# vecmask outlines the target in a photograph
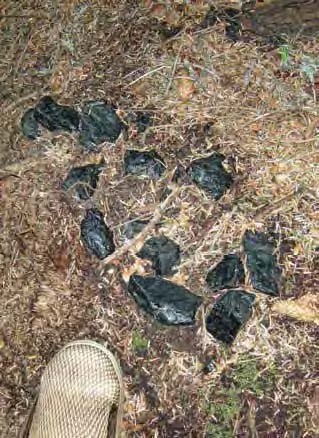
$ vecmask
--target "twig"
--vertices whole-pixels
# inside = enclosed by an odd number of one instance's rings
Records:
[[[136,79],[125,86],[124,88],[128,88],[129,87],[146,77],[152,74],[165,68],[167,67],[163,65],[147,72]]]
[[[313,135],[317,127],[319,127],[319,118],[315,118],[309,125],[306,131],[305,136],[305,141],[309,141]]]
[[[20,67],[22,63],[25,56],[27,50],[32,39],[34,35],[31,30],[28,39],[20,56],[17,61],[13,77],[13,81],[14,81],[18,73]]]
[[[182,45],[180,45],[179,49],[174,62],[172,69],[171,75],[164,94],[165,97],[168,93],[171,87],[172,83],[173,82],[177,67],[180,56],[181,51],[182,47]]]
[[[294,191],[274,202],[265,205],[256,209],[253,218],[254,220],[258,220],[262,218],[265,219],[265,217],[277,211],[282,210],[284,206],[286,201],[288,201],[292,199],[298,195],[304,192],[304,188],[300,187],[298,190]]]
[[[31,18],[40,19],[47,19],[47,17],[34,15],[0,15],[0,19],[7,19],[11,18],[18,19],[27,19]]]
[[[4,111],[5,113],[20,105],[20,103],[39,96],[40,92],[38,90],[37,92],[33,92],[19,98],[15,101],[11,103],[6,107],[2,108],[0,106],[1,111]]]
[[[171,201],[177,194],[180,190],[180,188],[176,186],[171,193],[163,202],[159,204],[155,211],[153,216],[149,223],[144,227],[142,231],[126,244],[121,247],[108,257],[101,262],[102,266],[108,265],[115,260],[121,257],[126,253],[138,243],[146,237],[146,236],[160,220],[163,213],[166,208]]]
[[[3,176],[7,176],[6,174],[10,173],[14,173],[16,174],[22,171],[27,171],[29,167],[38,164],[38,163],[43,160],[35,157],[34,157],[22,160],[7,165],[2,168],[0,168],[0,172],[2,172],[6,175]]]
[[[220,77],[216,71],[211,67],[211,69],[209,69],[205,67],[198,64],[193,64],[191,65],[195,68],[201,69],[200,70],[204,71],[212,76],[216,79],[220,79]]]

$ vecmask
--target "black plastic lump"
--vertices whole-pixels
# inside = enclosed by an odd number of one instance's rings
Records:
[[[255,295],[239,290],[229,290],[217,300],[206,319],[206,330],[219,341],[229,344],[233,342],[240,329],[248,320],[252,313],[252,306],[255,300]]]
[[[203,300],[198,296],[193,294],[185,288],[160,277],[145,277],[137,275],[131,275],[128,287],[128,292],[132,295],[139,306],[161,323],[167,325],[191,325],[195,323],[195,318],[198,308]]]
[[[150,126],[152,122],[152,118],[150,114],[149,113],[145,113],[141,112],[137,114],[135,121],[136,126],[139,133],[145,132],[145,131],[149,125]]]
[[[156,180],[160,178],[165,171],[165,166],[163,161],[161,157],[154,151],[149,151],[127,150],[124,157],[124,166],[125,174],[130,174],[149,177],[151,179]]]
[[[188,170],[190,176],[194,183],[204,190],[216,200],[220,199],[227,190],[232,185],[233,179],[231,175],[226,171],[222,163],[225,157],[220,154],[215,153],[207,157],[196,160],[191,163]]]
[[[158,236],[156,237],[152,237],[146,241],[141,249],[137,255],[144,259],[150,260],[155,271],[157,275],[161,275],[165,276],[172,275],[174,272],[173,268],[180,262],[180,249],[178,245],[173,241],[165,236]]]
[[[212,358],[206,362],[202,369],[202,373],[204,373],[206,375],[211,373],[215,371],[216,371],[216,364],[214,359]]]
[[[62,190],[68,190],[74,188],[75,192],[80,200],[86,200],[90,198],[93,194],[97,186],[99,175],[103,169],[103,165],[99,164],[90,164],[85,166],[77,167],[71,169],[67,176],[62,185]]]
[[[40,132],[39,125],[35,118],[34,113],[34,109],[30,107],[24,114],[21,119],[21,128],[22,132],[28,139],[33,140],[37,138],[40,134]]]
[[[249,271],[251,282],[254,288],[259,291],[269,295],[276,296],[279,294],[279,286],[281,274],[281,271],[277,264],[277,258],[275,255],[275,246],[271,239],[267,234],[260,232],[255,232],[248,230],[244,234],[243,244],[245,252],[247,256],[247,267]]]
[[[123,227],[123,233],[127,239],[133,239],[136,235],[140,233],[148,223],[150,221],[146,220],[141,220],[137,219],[126,223]]]
[[[241,29],[241,25],[239,19],[240,11],[236,9],[232,8],[228,8],[219,10],[213,6],[207,13],[204,19],[200,25],[200,27],[204,29],[211,26],[215,25],[218,21],[224,21],[226,24],[225,28],[227,37],[236,42],[239,38]]]
[[[234,254],[229,254],[224,256],[221,262],[216,265],[213,269],[209,271],[206,278],[206,282],[212,290],[216,291],[229,288],[233,288],[238,286],[244,283],[245,279],[245,273],[244,269],[243,264],[238,255]]]
[[[48,130],[51,131],[63,130],[68,132],[77,131],[79,127],[80,121],[80,117],[77,111],[69,106],[65,106],[57,104],[50,96],[43,96],[37,105],[34,109],[34,114],[35,120]]]
[[[98,145],[104,142],[109,142],[114,143],[122,132],[123,124],[117,114],[113,106],[103,101],[91,101],[86,103],[82,110],[82,114],[79,141],[87,150],[95,150]]]
[[[88,209],[85,217],[81,223],[81,238],[84,244],[89,251],[94,255],[100,259],[103,259],[108,256],[115,251],[115,247],[113,239],[113,234],[111,230],[107,227],[104,221],[103,216],[101,212],[95,209]]]

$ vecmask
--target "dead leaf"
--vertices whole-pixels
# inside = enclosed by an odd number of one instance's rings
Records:
[[[135,263],[123,269],[122,273],[123,281],[124,279],[125,283],[128,283],[131,276],[131,275],[136,274],[141,275],[145,274],[145,272],[144,265],[145,267],[147,263],[144,262],[147,262],[141,259],[136,259]]]
[[[152,16],[153,17],[157,19],[164,19],[166,18],[167,10],[166,6],[163,4],[155,4],[151,9],[150,13]]]
[[[68,249],[68,245],[65,243],[61,245],[50,249],[51,260],[56,268],[57,269],[61,271],[66,271],[68,268],[70,264],[70,255]]]
[[[195,88],[194,82],[191,78],[186,76],[181,76],[178,80],[177,88],[180,99],[184,102],[188,101],[193,95],[196,89]]]

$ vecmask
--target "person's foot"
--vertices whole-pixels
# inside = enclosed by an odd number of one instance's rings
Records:
[[[23,437],[35,438],[114,438],[119,436],[123,404],[123,386],[120,368],[111,352],[101,345],[92,341],[83,340],[70,343],[57,353],[44,371],[41,381],[39,396],[32,417],[29,421],[30,425],[24,433]]]

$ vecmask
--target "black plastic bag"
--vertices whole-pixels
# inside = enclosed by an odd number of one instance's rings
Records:
[[[100,259],[104,259],[115,251],[115,247],[113,239],[113,235],[112,231],[108,228],[104,221],[102,213],[96,209],[88,209],[85,217],[81,223],[81,237],[84,244],[89,251],[94,255]]]
[[[206,318],[206,330],[218,340],[230,345],[234,340],[240,329],[247,321],[252,314],[252,307],[255,300],[255,295],[239,290],[229,290],[216,301],[211,311]]]
[[[149,151],[127,150],[124,157],[124,166],[125,174],[130,174],[149,177],[151,179],[156,180],[160,178],[165,171],[166,168],[162,159],[155,151]]]
[[[204,190],[216,200],[220,199],[223,195],[231,186],[233,182],[233,178],[225,169],[222,164],[224,157],[219,154],[215,153],[207,157],[196,160],[191,163],[188,169],[189,174],[194,183]]]
[[[103,165],[99,164],[90,164],[83,166],[74,168],[70,170],[67,176],[62,185],[62,190],[68,190],[74,188],[75,192],[80,200],[87,200],[92,196],[97,186],[99,175],[103,169]]]
[[[259,291],[269,295],[276,296],[279,294],[279,287],[281,274],[281,270],[277,264],[277,258],[275,254],[275,246],[271,238],[267,234],[260,232],[255,232],[247,230],[244,235],[243,244],[245,252],[247,256],[247,267],[249,271],[251,282],[254,288]]]
[[[30,108],[22,116],[20,124],[22,132],[28,139],[33,140],[37,138],[40,134],[40,128],[38,123],[35,118],[34,113],[34,109]]]
[[[180,249],[178,245],[173,241],[165,236],[160,236],[152,237],[146,241],[141,249],[137,255],[144,259],[150,260],[155,271],[157,275],[161,275],[165,276],[172,275],[174,272],[173,268],[180,262]]]
[[[57,104],[50,96],[44,96],[39,102],[34,109],[34,114],[35,120],[48,130],[51,131],[63,130],[69,132],[77,131],[79,127],[80,121],[80,117],[77,111],[69,106],[65,106]]]
[[[135,300],[138,305],[157,320],[163,324],[168,325],[191,325],[195,323],[195,318],[198,308],[202,302],[202,298],[193,294],[185,288],[160,277],[145,277],[137,275],[131,275],[128,286],[128,290]]]
[[[213,269],[208,272],[206,279],[206,281],[210,288],[215,291],[236,287],[244,283],[245,279],[245,273],[243,264],[238,255],[234,254],[229,254],[224,256],[221,262],[216,265]]]
[[[88,150],[95,150],[98,145],[104,142],[109,142],[114,143],[120,135],[123,128],[123,124],[117,114],[113,106],[103,101],[91,101],[86,103],[82,110],[82,114],[79,139],[80,143]]]

